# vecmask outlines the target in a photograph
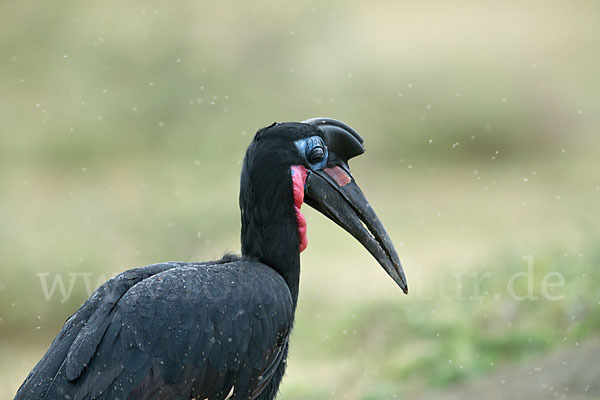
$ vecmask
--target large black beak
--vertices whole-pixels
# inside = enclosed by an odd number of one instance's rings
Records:
[[[389,275],[400,287],[405,293],[409,292],[405,275],[396,251],[386,230],[352,176],[347,163],[348,159],[364,152],[363,141],[359,134],[347,125],[339,121],[325,118],[315,118],[303,122],[317,127],[322,131],[328,146],[329,156],[326,169],[315,171],[309,170],[305,188],[305,203],[314,208],[332,220],[356,238],[370,252]]]

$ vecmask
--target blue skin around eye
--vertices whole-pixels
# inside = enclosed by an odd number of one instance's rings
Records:
[[[318,136],[313,136],[307,138],[298,140],[294,142],[307,166],[312,170],[319,170],[323,169],[326,165],[328,157],[328,150],[324,143],[322,138]],[[306,157],[315,146],[322,146],[324,153],[324,157],[320,162],[316,163],[310,163]]]

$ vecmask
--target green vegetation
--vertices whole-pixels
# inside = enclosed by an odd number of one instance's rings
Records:
[[[241,158],[255,130],[270,123],[324,115],[344,120],[365,137],[367,154],[352,161],[353,172],[394,240],[407,273],[411,293],[404,297],[359,244],[308,208],[309,246],[302,258],[301,294],[288,371],[281,399],[380,399],[410,397],[433,390],[442,392],[455,383],[471,381],[600,335],[598,220],[600,213],[599,146],[598,6],[587,2],[412,2],[292,2],[212,3],[200,1],[174,4],[159,1],[86,3],[69,0],[58,3],[1,2],[0,7],[0,354],[0,399],[10,398],[67,318],[102,280],[127,268],[165,260],[206,260],[239,249],[238,181]],[[506,287],[514,273],[526,273],[529,254],[533,260],[534,301],[512,299]],[[555,301],[545,299],[540,288],[547,273],[559,272],[566,282],[549,293],[565,297]],[[57,286],[51,296],[43,291],[62,278],[67,296]],[[527,293],[527,280],[515,279],[515,293]],[[484,277],[475,292],[472,275]],[[465,298],[452,298],[460,287]]]
[[[600,333],[600,292],[598,288],[600,253],[597,248],[589,247],[586,255],[555,253],[534,261],[531,280],[522,275],[514,280],[513,293],[507,287],[515,273],[527,273],[527,264],[510,266],[516,257],[504,255],[494,264],[481,271],[468,271],[461,275],[463,286],[457,289],[455,276],[445,276],[447,282],[426,289],[421,295],[407,301],[372,300],[355,302],[336,310],[320,300],[308,299],[301,306],[291,360],[307,365],[324,364],[333,369],[341,365],[345,371],[340,381],[314,380],[310,389],[321,394],[319,398],[339,398],[329,393],[344,386],[356,390],[357,398],[370,399],[411,397],[425,389],[440,388],[453,383],[479,377],[509,363],[518,363],[562,346],[578,344]],[[542,289],[542,282],[547,273],[559,273],[565,280],[564,286]],[[296,399],[307,395],[302,384],[286,386],[285,394]],[[527,295],[529,281],[534,289],[530,295],[537,300],[520,299]],[[482,284],[475,286],[476,278]],[[491,276],[482,278],[487,271]]]

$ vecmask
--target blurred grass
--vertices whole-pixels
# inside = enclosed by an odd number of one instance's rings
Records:
[[[63,303],[58,292],[46,301],[37,272],[63,276],[67,283],[72,273],[90,273],[93,284],[126,268],[164,260],[204,260],[239,248],[238,180],[241,157],[255,130],[270,123],[326,115],[346,121],[364,135],[368,153],[352,162],[354,174],[393,237],[406,268],[412,294],[403,297],[360,246],[312,210],[305,211],[309,221],[309,249],[303,255],[302,289],[288,375],[281,398],[334,398],[377,399],[414,394],[482,376],[495,368],[551,351],[565,343],[598,335],[596,278],[600,186],[597,157],[600,104],[598,100],[598,5],[587,1],[561,2],[370,2],[236,3],[182,2],[175,5],[151,1],[85,3],[72,1],[2,2],[0,8],[0,354],[0,398],[10,398],[66,319],[89,294],[81,280],[75,282],[72,295]],[[565,276],[564,301],[513,302],[493,299],[513,272],[525,269],[522,255],[534,255],[537,287],[545,271],[559,271]],[[445,300],[435,291],[440,273],[452,293],[452,273],[491,272],[484,301]]]
[[[284,390],[285,398],[340,398],[342,394],[361,399],[410,398],[424,391],[475,378],[494,371],[501,366],[529,359],[562,346],[578,344],[600,334],[600,291],[596,286],[600,256],[597,246],[590,246],[587,253],[562,253],[556,250],[534,260],[532,280],[536,300],[519,300],[511,296],[507,286],[513,274],[527,271],[526,263],[514,265],[517,255],[504,253],[484,269],[474,269],[460,276],[462,286],[456,287],[456,276],[444,275],[407,301],[376,300],[356,300],[340,308],[332,307],[329,296],[313,297],[301,302],[291,358],[296,361]],[[550,289],[550,294],[561,298],[556,300],[545,297],[540,285],[548,273],[560,273],[565,279],[565,286]],[[514,290],[521,297],[527,293],[527,280],[517,279]],[[319,379],[324,371],[335,371],[333,380]],[[486,272],[490,274],[478,287],[474,285]],[[312,382],[309,392],[304,382]]]

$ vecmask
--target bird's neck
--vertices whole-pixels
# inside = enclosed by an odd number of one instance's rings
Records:
[[[271,173],[266,180],[262,174],[256,176],[246,173],[242,173],[242,181],[240,199],[242,229],[241,234],[242,255],[255,258],[277,271],[285,280],[290,290],[295,306],[298,296],[300,268],[300,245],[296,212],[294,206],[294,197],[292,188],[291,171],[287,170],[286,173]]]

